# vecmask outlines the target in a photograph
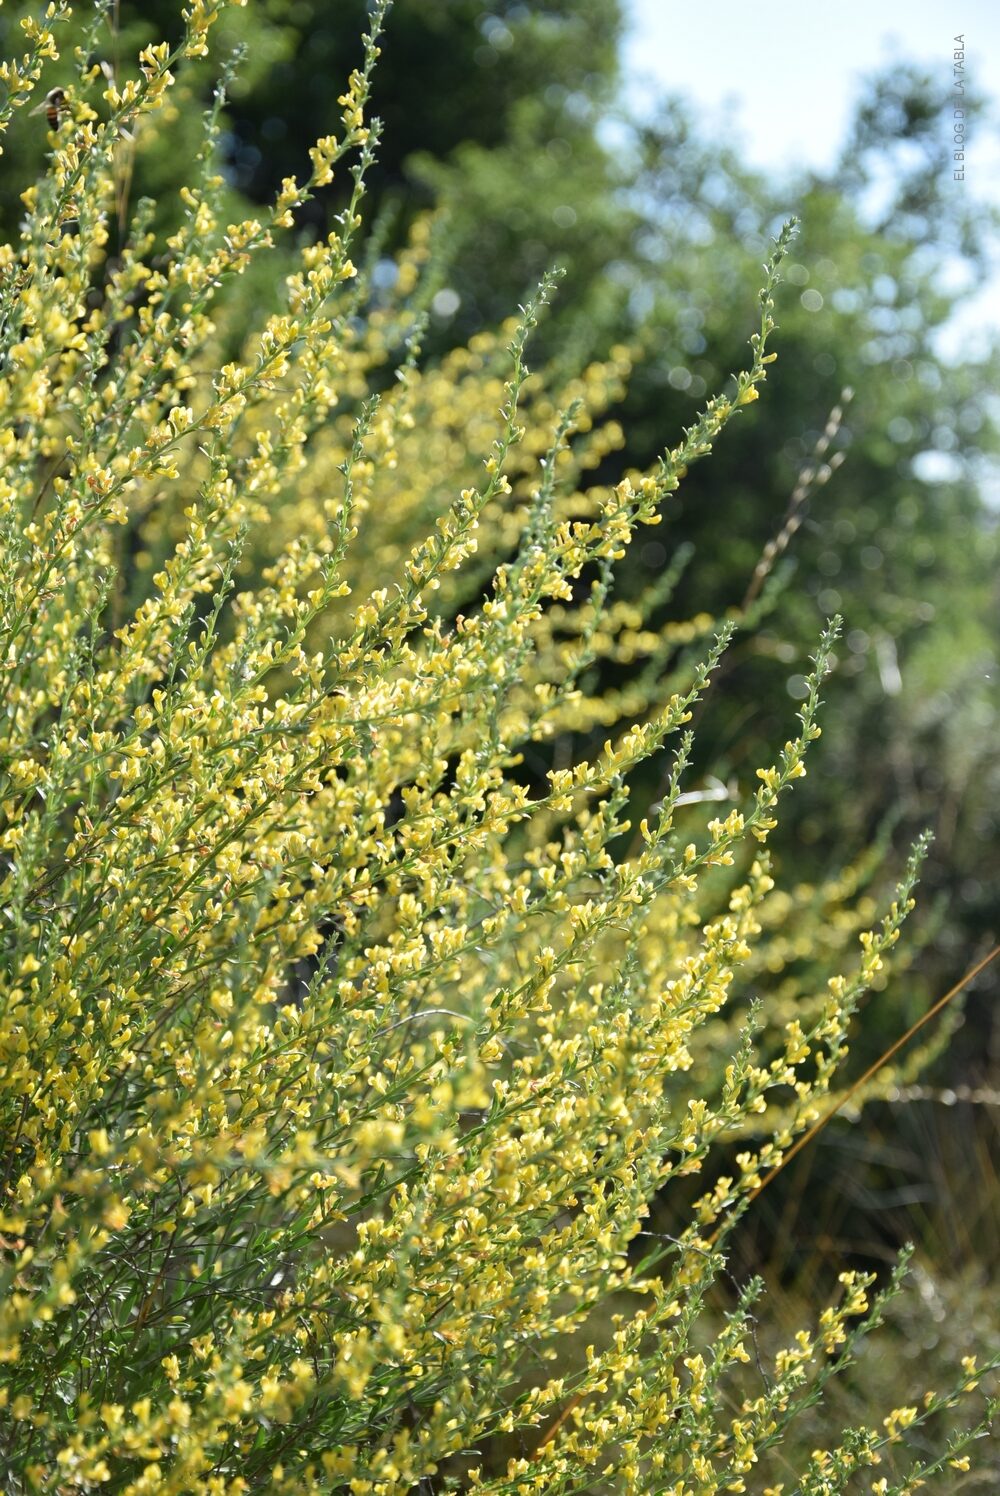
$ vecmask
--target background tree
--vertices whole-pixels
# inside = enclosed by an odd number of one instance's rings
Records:
[[[721,780],[746,771],[773,715],[802,685],[789,663],[824,616],[843,609],[849,633],[829,696],[824,765],[797,804],[795,835],[785,852],[805,877],[828,871],[893,816],[900,840],[921,824],[936,830],[930,880],[943,899],[944,920],[915,1002],[995,933],[996,768],[989,744],[997,731],[997,525],[982,490],[999,448],[994,405],[998,353],[950,359],[940,352],[943,331],[991,270],[997,216],[969,198],[953,200],[946,142],[939,126],[948,97],[917,69],[905,64],[873,78],[835,169],[774,182],[747,169],[735,150],[690,129],[683,101],[668,101],[640,124],[617,116],[611,151],[606,117],[593,131],[585,181],[559,169],[561,127],[552,120],[528,169],[518,170],[524,147],[462,144],[445,163],[415,162],[416,174],[435,183],[459,247],[452,276],[462,306],[517,293],[507,274],[564,254],[570,269],[555,338],[635,341],[642,349],[620,416],[627,437],[623,462],[648,463],[670,424],[688,420],[697,400],[731,365],[746,334],[742,316],[768,233],[784,211],[799,211],[803,223],[781,312],[781,346],[766,402],[734,431],[714,464],[691,470],[664,533],[635,554],[633,586],[666,564],[678,543],[692,542],[698,558],[669,605],[683,616],[706,606],[721,612],[745,598],[758,558],[791,517],[794,534],[767,587],[768,615],[732,649],[724,670],[725,706],[714,706],[706,752]],[[504,241],[493,248],[483,225],[489,200],[509,200],[527,247],[519,258]],[[845,387],[854,392],[823,461],[811,456]],[[589,250],[603,254],[603,272],[591,280],[573,234],[581,223]],[[787,506],[805,466],[818,474],[791,515]],[[845,464],[825,483],[828,459]]]

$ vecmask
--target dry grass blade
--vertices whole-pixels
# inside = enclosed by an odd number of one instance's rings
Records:
[[[818,1134],[846,1104],[854,1096],[928,1023],[935,1017],[982,971],[1000,954],[999,944],[976,964],[893,1043],[878,1058],[795,1143],[748,1197],[747,1204],[751,1204],[773,1180]],[[721,1233],[721,1226],[710,1239],[713,1243]]]

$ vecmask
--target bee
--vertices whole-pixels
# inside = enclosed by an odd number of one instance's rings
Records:
[[[49,127],[52,131],[56,131],[65,115],[67,104],[67,96],[65,90],[60,87],[55,87],[49,91],[40,105],[32,112],[37,113],[45,113]]]

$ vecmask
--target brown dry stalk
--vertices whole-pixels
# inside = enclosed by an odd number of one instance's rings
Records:
[[[845,386],[841,393],[839,402],[830,413],[825,427],[815,446],[810,460],[800,470],[781,529],[766,545],[757,564],[740,607],[740,613],[745,614],[756,599],[777,558],[787,547],[803,520],[805,501],[813,490],[824,485],[844,459],[842,451],[834,454],[827,463],[822,461],[842,422],[844,408],[853,396],[853,391]]]
[[[808,1145],[854,1095],[924,1026],[945,1008],[949,1002],[1000,954],[999,944],[976,964],[950,989],[902,1034],[835,1102],[795,1143],[747,1198],[747,1205],[755,1200],[777,1175],[802,1149]],[[708,1242],[715,1244],[723,1228],[721,1224]]]

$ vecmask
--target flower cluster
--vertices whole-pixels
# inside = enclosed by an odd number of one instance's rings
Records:
[[[586,485],[622,439],[607,413],[629,373],[627,348],[573,378],[528,370],[529,337],[554,287],[547,280],[516,323],[430,365],[419,354],[429,227],[419,224],[389,292],[355,267],[365,175],[378,134],[365,115],[383,4],[341,102],[341,130],[315,143],[310,178],[287,181],[260,218],[226,224],[213,154],[219,99],[174,232],[157,250],[144,206],[122,251],[108,257],[120,141],[163,107],[186,60],[201,56],[221,2],[192,0],[178,47],[147,47],[132,79],[106,89],[85,63],[43,179],[27,189],[23,239],[2,252],[0,526],[0,1470],[16,1492],[218,1493],[446,1490],[740,1492],[804,1401],[815,1400],[881,1310],[857,1275],[738,1404],[728,1389],[749,1358],[750,1288],[709,1351],[698,1340],[699,1317],[741,1213],[829,1097],[862,993],[880,982],[911,898],[918,857],[882,921],[854,869],[828,889],[776,890],[766,848],[784,793],[804,772],[836,629],[823,635],[794,735],[732,810],[704,822],[685,790],[692,714],[739,618],[659,623],[676,571],[634,601],[613,598],[614,564],[765,379],[782,233],[770,262],[748,366],[652,471]],[[275,247],[346,156],[355,162],[335,232],[303,248],[256,328],[234,327],[232,288]],[[832,1492],[925,1417],[906,1407],[818,1452],[797,1489]],[[641,1237],[653,1195],[701,1172],[710,1178],[680,1235],[644,1252]],[[7,112],[38,90],[54,33],[33,24],[28,56],[6,66]],[[662,796],[639,805],[626,776],[654,759],[665,764]],[[591,1340],[595,1316],[612,1298],[631,1307]],[[957,1468],[984,1415],[947,1452]]]

